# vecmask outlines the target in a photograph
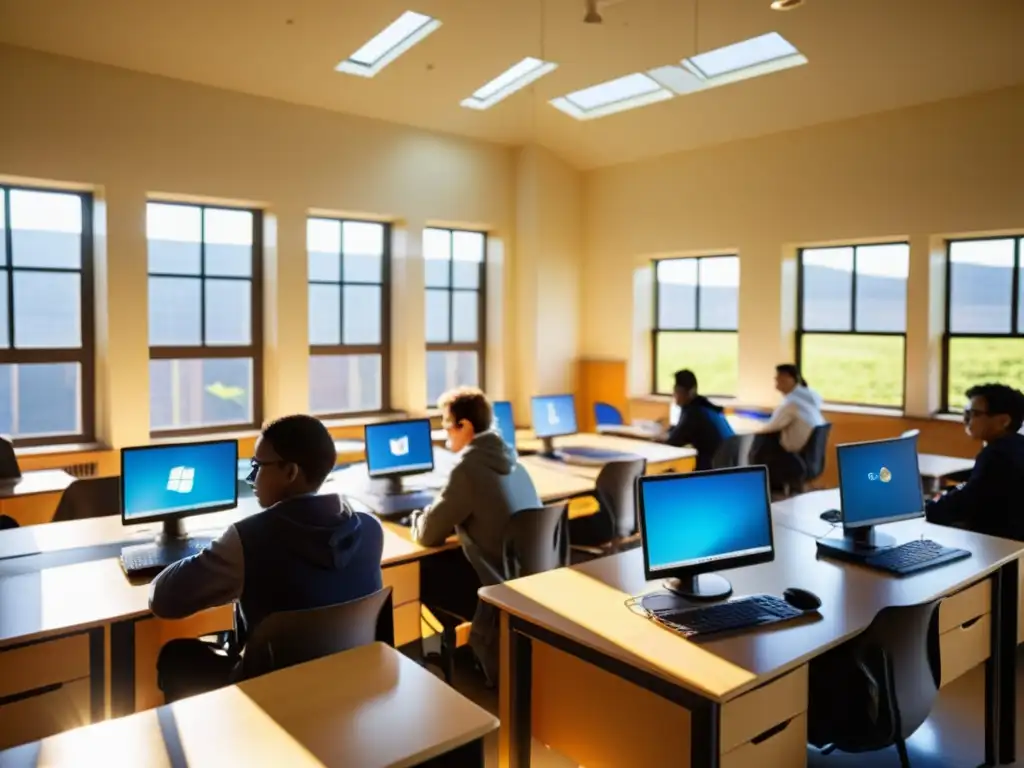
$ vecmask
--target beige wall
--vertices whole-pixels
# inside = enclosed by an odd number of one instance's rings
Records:
[[[635,289],[632,303],[625,287],[650,285],[642,273],[655,255],[734,251],[741,255],[740,321],[740,399],[750,403],[772,403],[772,365],[792,356],[794,257],[798,245],[907,237],[911,244],[911,273],[908,292],[908,347],[907,412],[923,416],[938,406],[937,376],[941,317],[935,306],[941,299],[941,252],[943,235],[1024,229],[1024,88],[1015,88],[594,171],[586,175],[585,244],[581,355],[630,359],[633,394],[649,391],[649,333],[637,328],[634,314],[649,328],[651,313],[636,305],[648,300],[646,288]]]

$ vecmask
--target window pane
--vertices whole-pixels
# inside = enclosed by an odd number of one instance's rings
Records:
[[[199,345],[201,341],[200,279],[150,277],[148,295],[149,321],[149,337],[151,346],[168,346]]]
[[[0,433],[23,438],[50,435],[73,435],[81,433],[81,372],[79,363],[0,364]]]
[[[950,269],[950,333],[1006,333],[1011,330],[1013,253],[1014,240],[999,240],[952,241],[949,247]]]
[[[346,285],[344,289],[343,316],[344,344],[377,344],[381,342],[381,288],[373,286],[355,286]]]
[[[972,386],[984,383],[1000,383],[1024,390],[1024,338],[991,339],[951,338],[949,342],[949,387],[946,400],[951,411],[959,410],[966,402],[966,390]]]
[[[427,343],[436,342],[449,342],[449,292],[445,290],[426,290],[426,339]]]
[[[0,264],[7,264],[6,253],[6,237],[5,204],[6,190],[0,188]]]
[[[826,401],[831,402],[896,407],[902,406],[904,394],[904,340],[902,336],[839,335],[808,335],[803,335],[801,364],[802,372],[812,388],[819,392]]]
[[[459,386],[479,386],[478,356],[476,352],[455,352],[447,351],[435,352],[427,351],[427,390],[428,406],[433,407],[439,398],[446,390]]]
[[[657,262],[658,313],[657,327],[667,329],[696,329],[696,289],[698,274],[697,259],[674,259]]]
[[[341,242],[341,222],[333,220],[319,219],[308,219],[307,224],[308,273],[310,281],[330,281],[337,282],[341,280],[340,264]]]
[[[14,316],[15,346],[23,348],[72,348],[81,346],[81,277],[79,273],[69,273],[14,271]]]
[[[147,203],[148,270],[152,273],[199,275],[201,268],[201,212],[199,207],[156,203]]]
[[[856,263],[857,298],[856,313],[856,331],[869,331],[904,332],[906,328],[906,286],[909,273],[909,245],[905,244],[874,245],[857,247]]]
[[[738,257],[715,257],[699,259],[700,312],[699,327],[705,330],[736,330],[738,326],[738,317],[739,261]]]
[[[313,345],[333,345],[341,343],[341,285],[311,284],[309,288],[309,343]]]
[[[338,414],[350,412],[378,411],[382,409],[382,360],[379,354],[346,356],[314,355],[310,358],[310,412],[317,414]]]
[[[806,249],[801,254],[803,306],[802,328],[806,330],[851,330],[851,313],[853,269],[853,247],[842,248]]]
[[[474,291],[455,291],[452,296],[453,328],[453,342],[477,342],[479,337],[478,293]]]
[[[12,231],[12,264],[26,266],[69,268],[81,268],[82,199],[77,195],[65,193],[18,190],[10,190],[11,225]]]
[[[444,287],[450,285],[451,234],[448,230],[424,229],[425,284],[429,287]]]
[[[151,426],[152,430],[187,428],[209,426],[250,424],[253,420],[251,395],[252,389],[252,358],[228,358],[220,359],[150,360],[150,390]]]
[[[453,269],[454,286],[462,288],[479,288],[480,264],[484,262],[485,242],[484,233],[458,231],[453,233]]]
[[[253,213],[249,211],[207,208],[204,215],[205,271],[209,275],[249,277],[252,273],[253,251]]]
[[[10,336],[8,324],[8,272],[4,270],[0,272],[0,347],[6,348],[10,346]],[[1,236],[3,231],[0,231]],[[1,435],[3,430],[0,430]]]
[[[1021,238],[1018,243],[1018,252],[1021,262],[1018,266],[1018,306],[1017,333],[1024,333],[1024,238]]]
[[[251,343],[251,298],[252,286],[248,280],[229,280],[207,279],[205,286],[205,343],[211,345],[247,345]]]
[[[698,379],[700,392],[707,395],[732,395],[738,391],[738,335],[734,332],[662,332],[657,335],[656,350],[656,391],[663,394],[672,393],[674,384],[674,372],[687,367],[694,372]]]
[[[367,282],[380,283],[382,279],[385,225],[369,222],[356,222],[346,221],[343,226],[344,278],[346,282]]]

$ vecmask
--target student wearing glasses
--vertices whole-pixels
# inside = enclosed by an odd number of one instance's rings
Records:
[[[971,388],[966,393],[970,403],[963,414],[967,435],[984,444],[968,480],[926,504],[926,514],[929,522],[966,528],[981,533],[1024,541],[1024,436],[1019,432],[1024,422],[1024,393],[1003,384],[982,384]]]

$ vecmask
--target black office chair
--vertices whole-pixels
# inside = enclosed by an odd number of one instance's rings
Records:
[[[22,475],[12,441],[8,438],[4,437],[0,437],[0,481],[6,481],[10,482],[20,479]]]
[[[111,516],[120,514],[120,482],[118,476],[77,479],[63,491],[56,511],[52,522],[61,522]]]
[[[375,593],[340,604],[307,610],[286,611],[270,614],[257,625],[246,643],[241,665],[241,678],[246,679],[364,645],[379,640],[394,645],[391,610],[391,587],[385,587]]]
[[[808,441],[799,455],[803,469],[802,475],[799,481],[799,491],[804,493],[812,483],[823,474],[826,464],[828,442],[832,425],[826,422],[814,428]]]
[[[578,518],[570,522],[570,536],[572,543],[572,552],[582,561],[627,550],[638,545],[638,526],[635,501],[635,481],[645,473],[646,461],[641,458],[610,462],[601,469],[595,483],[595,496],[599,505],[598,511],[591,515]]]
[[[712,459],[712,469],[719,469],[746,466],[750,464],[750,453],[754,438],[754,434],[736,434],[725,439],[716,451]]]
[[[0,531],[18,528],[20,524],[13,518],[6,515],[0,515]]]
[[[938,629],[938,601],[923,605],[884,608],[861,635],[811,662],[808,716],[808,741],[826,753],[836,750],[853,753],[869,752],[896,746],[902,768],[910,767],[905,741],[926,719],[937,697],[941,678]]]

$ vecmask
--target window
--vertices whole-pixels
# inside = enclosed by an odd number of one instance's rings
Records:
[[[455,386],[484,386],[485,312],[485,264],[486,236],[479,232],[433,228],[424,229],[424,244],[426,299],[427,390],[428,405],[433,406],[444,391]]]
[[[799,255],[797,362],[807,380],[828,402],[902,408],[904,401],[905,335],[906,327],[906,287],[909,268],[909,246],[905,243],[802,249]]]
[[[383,411],[388,405],[389,378],[387,370],[388,318],[388,278],[390,243],[390,227],[384,223],[314,218],[307,221],[307,241],[309,282],[310,408],[317,415],[333,416]]]
[[[0,186],[0,433],[11,436],[19,446],[91,440],[94,434],[93,385],[94,334],[91,235],[92,199],[88,194]]]
[[[738,371],[738,353],[739,259],[735,256],[705,257],[669,259],[656,261],[655,320],[653,335],[653,380],[655,394],[670,394],[674,389],[674,371],[685,368],[692,370],[697,376],[701,393],[709,395],[732,395],[737,391]]]
[[[947,267],[946,333],[944,339],[943,410],[956,411],[965,403],[965,390],[974,385],[989,382],[997,382],[1020,388],[1024,387],[1024,318],[1021,307],[1024,296],[1024,282],[1021,278],[1021,265],[1024,237],[960,240],[948,242]]]
[[[151,201],[147,208],[151,431],[169,435],[258,426],[260,419],[261,352],[260,271],[261,216],[258,211]]]

